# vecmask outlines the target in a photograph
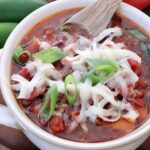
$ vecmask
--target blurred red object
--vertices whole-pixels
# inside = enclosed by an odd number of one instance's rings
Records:
[[[142,10],[143,9],[149,6],[150,4],[150,0],[122,0],[125,2],[137,8]]]

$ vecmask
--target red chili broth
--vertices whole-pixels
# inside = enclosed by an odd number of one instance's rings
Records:
[[[140,116],[137,120],[135,124],[130,122],[123,119],[121,119],[118,121],[114,123],[108,123],[101,120],[97,120],[99,121],[96,126],[92,123],[88,120],[87,123],[89,129],[88,133],[84,133],[80,127],[74,132],[70,133],[66,130],[60,133],[56,133],[55,135],[62,138],[74,141],[81,142],[100,142],[112,140],[126,135],[138,127],[144,122],[147,120],[149,111],[149,104],[148,99],[149,101],[148,92],[148,87],[146,91],[144,88],[145,95],[142,99],[144,105],[145,106],[141,108],[135,105],[135,106],[138,110],[140,112]],[[144,56],[139,47],[139,41],[135,38],[129,34],[128,30],[130,29],[139,28],[137,25],[125,17],[124,17],[119,14],[114,16],[110,26],[120,26],[123,30],[123,36],[114,39],[115,42],[122,42],[126,43],[127,47],[138,54],[142,57],[142,61],[141,74],[140,78],[145,80],[145,79],[149,81],[149,63],[146,61]],[[71,9],[60,12],[53,15],[49,16],[38,23],[33,27],[31,29],[24,37],[21,42],[21,46],[27,45],[32,39],[32,38],[36,37],[42,40],[44,39],[43,34],[43,29],[47,28],[51,26],[55,26],[56,28],[62,24],[69,18],[81,9],[79,8],[75,9]],[[39,122],[38,114],[33,112],[28,111],[32,109],[30,107],[22,107],[25,112],[31,120],[32,120],[39,126],[45,130],[53,134],[48,124],[46,127],[42,126]],[[20,66],[16,65],[13,61],[13,65],[12,74],[16,73],[20,70]],[[40,97],[36,99],[36,103],[43,101],[43,97]],[[72,111],[72,107],[70,106],[69,110]],[[20,102],[19,100],[19,104],[22,105]],[[147,42],[150,43],[150,41]]]

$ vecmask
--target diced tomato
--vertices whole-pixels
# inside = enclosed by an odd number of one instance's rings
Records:
[[[49,122],[49,125],[53,133],[59,133],[65,130],[65,127],[64,122],[60,117],[56,116],[55,116],[51,118]]]
[[[56,70],[61,71],[63,67],[63,64],[59,61],[58,61],[54,63],[54,67],[55,65]]]
[[[30,73],[28,69],[24,67],[19,71],[19,75],[20,75],[25,78],[29,80],[32,78]]]
[[[128,61],[131,66],[132,70],[139,76],[141,75],[141,71],[140,64],[136,61],[132,59],[129,59]]]
[[[133,105],[135,105],[135,106],[140,108],[144,107],[144,100],[139,98],[135,98],[137,99],[132,100]]]
[[[137,81],[135,87],[135,88],[139,89],[143,89],[147,88],[148,84],[149,83],[145,80],[140,79],[140,80]]]

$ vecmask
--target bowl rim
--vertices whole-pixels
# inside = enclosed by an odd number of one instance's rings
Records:
[[[7,63],[10,63],[11,57],[9,54],[8,50],[13,44],[13,40],[16,35],[18,35],[18,32],[22,30],[30,21],[30,18],[32,21],[32,18],[38,15],[45,10],[53,7],[57,5],[61,6],[63,4],[74,3],[78,0],[59,0],[46,5],[38,9],[25,18],[15,29],[11,34],[8,39],[4,47],[4,51],[2,53],[0,67],[1,65],[1,75],[0,79],[1,83],[1,87],[2,93],[7,104],[13,113],[16,118],[17,121],[25,131],[28,131],[43,139],[48,142],[65,147],[79,149],[103,149],[112,148],[124,145],[128,143],[131,143],[136,140],[140,138],[149,132],[150,132],[150,127],[148,126],[150,123],[150,119],[149,119],[137,130],[132,132],[126,136],[110,141],[94,143],[88,143],[76,142],[57,137],[45,131],[34,123],[26,116],[18,105],[17,102],[14,102],[15,99],[9,85],[10,79],[9,74],[10,74],[9,70],[6,74],[6,71]],[[150,18],[144,14],[144,13],[137,9],[127,4],[123,3],[122,2],[121,7],[128,7],[133,11],[134,11],[146,19],[149,20],[149,25],[150,23]],[[82,0],[82,2],[87,3],[89,2],[92,3],[92,0]],[[47,14],[44,16],[46,17],[49,15]],[[38,21],[36,22],[38,22],[42,19],[38,19]],[[29,30],[25,29],[27,33],[27,31]],[[6,62],[6,58],[8,59]],[[31,28],[32,27],[28,28],[31,29]]]

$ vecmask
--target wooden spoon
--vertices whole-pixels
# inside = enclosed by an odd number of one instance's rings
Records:
[[[97,36],[100,32],[107,28],[108,25],[112,17],[116,11],[118,7],[122,0],[98,0],[91,5],[85,8],[75,15],[68,20],[67,21],[66,23],[72,24],[78,24],[83,27],[83,28],[89,32],[89,34],[93,36]]]

